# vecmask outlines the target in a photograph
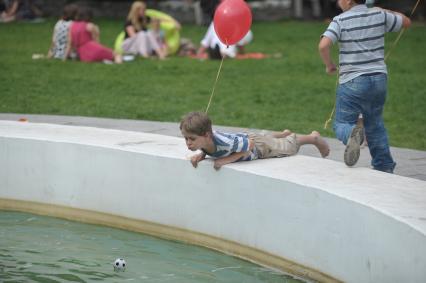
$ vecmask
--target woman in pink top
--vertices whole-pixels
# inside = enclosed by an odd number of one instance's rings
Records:
[[[76,21],[73,22],[70,29],[67,50],[67,55],[71,52],[71,47],[76,51],[80,60],[86,62],[95,62],[107,60],[110,61],[114,61],[117,63],[121,63],[121,59],[119,55],[115,56],[111,49],[104,46],[99,43],[99,29],[97,25],[91,23],[92,13],[90,9],[85,7],[80,7],[76,17]]]

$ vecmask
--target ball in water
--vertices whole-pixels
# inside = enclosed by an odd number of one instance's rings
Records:
[[[114,271],[122,271],[124,272],[126,267],[126,263],[124,259],[120,258],[119,258],[115,260],[113,264],[114,268]]]

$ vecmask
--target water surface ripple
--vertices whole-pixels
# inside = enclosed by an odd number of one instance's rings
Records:
[[[49,217],[40,216],[24,213],[0,211],[0,282],[125,282],[129,281],[138,282],[183,282],[187,283],[222,282],[302,282],[284,274],[214,251],[205,248],[184,244],[180,242],[168,241],[145,235],[101,226],[86,224]],[[114,272],[112,262],[117,258],[124,258],[128,264],[125,272]]]

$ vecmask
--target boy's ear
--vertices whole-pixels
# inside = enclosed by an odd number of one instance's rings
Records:
[[[211,137],[211,133],[210,132],[206,132],[203,136],[203,137],[207,138]]]

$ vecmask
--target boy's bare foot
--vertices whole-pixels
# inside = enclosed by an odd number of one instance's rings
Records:
[[[316,131],[312,131],[310,135],[315,138],[313,139],[315,140],[314,144],[318,149],[319,150],[322,157],[324,158],[328,156],[330,152],[330,149],[328,143],[321,137],[320,133]]]

